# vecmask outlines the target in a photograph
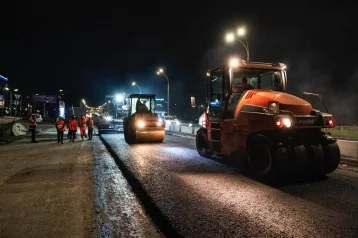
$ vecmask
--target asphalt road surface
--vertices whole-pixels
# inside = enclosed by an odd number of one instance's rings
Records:
[[[0,145],[0,237],[137,237],[162,237],[161,233],[146,213],[113,159],[97,136],[91,141],[79,139],[75,142],[69,143],[65,132],[64,144],[57,144],[55,125],[48,123],[38,123],[41,130],[36,139],[40,143],[32,144],[29,136],[7,145]]]
[[[257,182],[242,174],[237,168],[219,160],[207,159],[200,157],[195,150],[194,140],[167,135],[164,142],[160,144],[146,144],[130,145],[126,144],[121,134],[109,134],[102,137],[109,150],[131,185],[132,188],[157,226],[161,229],[166,236],[203,237],[357,237],[358,231],[358,173],[348,169],[341,168],[324,179],[312,182],[290,183],[274,187]]]
[[[0,146],[0,237],[96,237],[96,215],[93,201],[95,197],[93,186],[93,168],[92,143],[75,143],[57,144],[57,140],[53,134],[52,138],[48,136],[38,138],[39,143],[30,143],[30,138],[26,138],[7,145]]]

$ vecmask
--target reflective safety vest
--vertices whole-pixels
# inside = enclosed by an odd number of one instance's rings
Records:
[[[76,120],[70,119],[69,121],[69,125],[68,126],[70,130],[75,131],[77,130],[77,124]]]
[[[89,128],[93,128],[94,126],[94,122],[91,118],[89,121],[88,119],[88,126]]]
[[[65,131],[65,123],[62,119],[60,122],[60,120],[56,122],[56,127],[58,131]]]
[[[29,121],[30,125],[30,128],[36,128],[36,120],[34,119],[30,119]]]
[[[80,119],[79,122],[79,126],[83,128],[86,128],[86,119]]]

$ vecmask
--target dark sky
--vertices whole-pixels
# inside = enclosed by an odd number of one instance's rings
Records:
[[[165,68],[171,82],[171,98],[173,103],[189,102],[190,96],[196,96],[199,100],[205,98],[205,72],[209,67],[221,64],[232,54],[238,54],[245,59],[245,52],[239,44],[230,47],[224,43],[225,32],[243,25],[247,27],[251,61],[285,62],[288,66],[289,90],[295,93],[304,90],[320,92],[329,100],[331,107],[354,107],[358,88],[357,23],[357,9],[353,1],[349,4],[340,1],[336,5],[300,2],[295,4],[284,1],[270,1],[262,6],[259,1],[227,1],[195,3],[196,2],[168,1],[131,1],[133,5],[119,1],[115,4],[91,4],[84,2],[78,5],[55,2],[36,5],[31,1],[29,5],[20,3],[16,6],[1,5],[0,22],[0,74],[9,78],[9,84],[29,93],[51,93],[63,87],[70,92],[72,102],[76,104],[83,97],[91,105],[103,104],[105,95],[118,92],[135,93],[139,89],[130,85],[133,80],[141,86],[142,92],[155,93],[163,98],[166,94],[166,79],[156,76],[155,71],[161,66]]]

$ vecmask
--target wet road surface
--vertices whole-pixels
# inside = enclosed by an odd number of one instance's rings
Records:
[[[120,167],[126,171],[127,178],[131,178],[135,191],[156,224],[167,236],[204,237],[357,237],[358,231],[358,173],[347,169],[339,169],[328,177],[319,181],[312,182],[294,183],[272,187],[257,182],[243,175],[234,167],[216,160],[201,158],[195,150],[195,141],[190,139],[167,135],[164,143],[131,145],[126,144],[121,134],[109,134],[102,137],[109,147]]]

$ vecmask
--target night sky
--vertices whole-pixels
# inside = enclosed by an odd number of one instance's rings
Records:
[[[139,88],[131,86],[131,81],[136,81],[145,93],[156,93],[160,98],[166,95],[166,79],[155,74],[159,66],[165,69],[170,80],[172,104],[178,104],[176,110],[178,114],[185,109],[183,103],[190,103],[190,96],[196,96],[198,102],[203,102],[205,97],[205,72],[212,66],[220,65],[231,55],[236,54],[243,58],[247,57],[243,48],[239,43],[232,46],[227,45],[224,40],[225,33],[243,25],[247,29],[251,61],[286,62],[288,69],[289,91],[298,95],[304,90],[322,93],[336,117],[351,121],[356,120],[358,80],[357,28],[358,18],[355,3],[345,4],[341,0],[335,5],[323,5],[313,2],[304,4],[304,0],[295,5],[286,1],[270,1],[264,5],[260,5],[260,1],[252,1],[251,7],[246,1],[227,1],[195,3],[178,1],[148,2],[133,1],[133,5],[111,5],[91,4],[84,2],[80,5],[51,2],[52,5],[34,5],[32,0],[31,4],[19,4],[15,7],[2,5],[0,20],[1,31],[0,40],[0,74],[8,78],[10,87],[18,88],[25,93],[53,93],[60,89],[68,90],[68,100],[75,105],[84,97],[89,105],[97,106],[105,102],[105,96],[118,92],[137,93]]]

